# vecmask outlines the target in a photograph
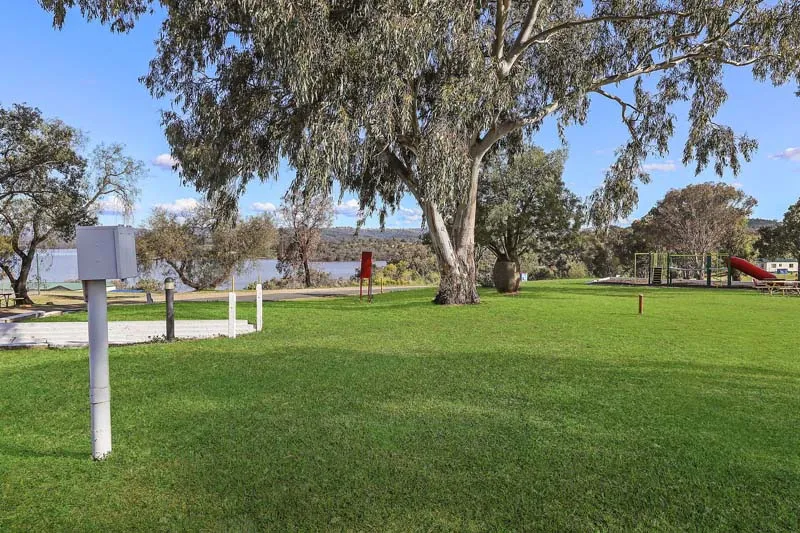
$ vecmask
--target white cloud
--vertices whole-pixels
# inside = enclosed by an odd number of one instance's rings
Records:
[[[179,198],[171,203],[165,204],[156,204],[155,207],[163,209],[168,212],[178,214],[185,214],[194,211],[199,206],[199,202],[193,198]]]
[[[398,209],[398,218],[401,223],[405,225],[420,225],[422,221],[422,210],[417,207],[412,208],[408,208],[401,206]]]
[[[99,214],[110,216],[126,215],[126,210],[122,201],[117,196],[100,199],[97,204]]]
[[[275,212],[277,208],[276,205],[270,202],[254,202],[251,206],[251,210],[259,212],[266,212],[271,213]]]
[[[732,186],[738,189],[742,189],[743,185],[741,182],[734,182],[730,184],[732,185]]]
[[[171,154],[167,153],[163,153],[154,158],[153,164],[159,167],[171,170],[179,163]]]
[[[661,162],[649,163],[642,165],[642,170],[646,172],[669,172],[676,171],[677,167],[674,161],[670,160]]]
[[[334,210],[336,214],[348,217],[358,217],[360,213],[360,209],[359,202],[355,199],[351,199],[346,201],[335,206]]]
[[[782,152],[775,154],[769,155],[770,159],[783,159],[793,161],[800,162],[800,147],[789,147]]]

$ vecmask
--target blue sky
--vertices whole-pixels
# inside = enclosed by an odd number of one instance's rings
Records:
[[[23,102],[39,107],[48,116],[57,117],[87,133],[93,142],[119,142],[125,144],[130,155],[147,163],[147,177],[140,183],[142,191],[134,222],[142,223],[154,205],[187,206],[198,196],[192,188],[180,186],[178,177],[166,164],[170,150],[161,129],[159,110],[169,107],[169,102],[154,100],[137,78],[146,73],[161,22],[157,16],[144,17],[130,35],[117,35],[96,24],[89,24],[73,13],[62,31],[53,30],[50,16],[29,0],[9,0],[0,19],[0,48],[3,52],[4,69],[0,79],[0,103],[5,106]],[[748,71],[732,69],[726,77],[730,96],[718,120],[759,139],[760,147],[752,162],[745,165],[739,176],[726,175],[724,180],[738,186],[759,201],[754,216],[778,219],[800,196],[800,102],[794,94],[795,86],[777,88],[753,82]],[[613,161],[613,150],[625,140],[626,131],[620,123],[617,105],[598,98],[592,108],[587,125],[568,129],[569,153],[564,178],[571,190],[585,197],[602,182],[604,169]],[[710,171],[695,177],[693,168],[684,168],[680,162],[687,124],[681,121],[667,158],[649,160],[652,182],[640,187],[640,206],[630,219],[641,217],[669,189],[718,178]],[[284,164],[277,181],[251,184],[240,203],[243,213],[251,214],[278,204],[293,174]],[[388,220],[388,227],[420,227],[419,210],[412,196],[405,198],[401,210]],[[355,225],[357,203],[347,195],[337,210],[335,225]],[[553,121],[548,122],[534,140],[547,149],[560,147]],[[106,215],[104,223],[121,223],[120,216]],[[377,226],[377,219],[369,219],[367,226]]]

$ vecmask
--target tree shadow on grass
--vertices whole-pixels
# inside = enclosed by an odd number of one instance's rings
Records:
[[[0,456],[5,456],[23,458],[57,458],[80,459],[91,460],[91,448],[84,452],[80,451],[63,449],[35,449],[17,446],[4,442],[0,437]]]
[[[523,287],[517,296],[524,298],[540,298],[553,295],[562,296],[580,296],[585,298],[600,297],[630,298],[642,293],[654,296],[660,299],[679,298],[687,295],[686,291],[681,289],[668,291],[655,288],[644,287],[640,288],[626,287],[596,289],[598,288],[588,288],[582,289],[578,288],[550,286],[540,286],[535,288],[527,287]]]

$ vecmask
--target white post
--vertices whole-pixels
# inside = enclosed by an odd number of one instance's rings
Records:
[[[92,443],[92,457],[96,460],[103,460],[111,451],[111,421],[108,341],[107,304],[106,284],[105,280],[87,280],[86,285],[88,308],[88,322],[90,371],[89,375]]]
[[[228,329],[228,335],[231,339],[236,337],[236,292],[229,292],[229,306]]]
[[[262,284],[258,283],[256,287],[256,308],[257,312],[256,327],[256,331],[262,331],[263,327],[263,295]]]

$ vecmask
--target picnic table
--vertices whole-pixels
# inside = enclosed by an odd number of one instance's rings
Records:
[[[14,296],[14,292],[0,292],[0,301],[4,301],[5,305],[6,308],[10,307],[10,303],[9,300]],[[1,304],[0,304],[1,307],[3,305]]]
[[[753,281],[755,287],[760,293],[772,295],[774,294],[789,295],[795,295],[800,296],[800,281],[796,280],[782,280],[778,279],[764,280],[754,280]]]

